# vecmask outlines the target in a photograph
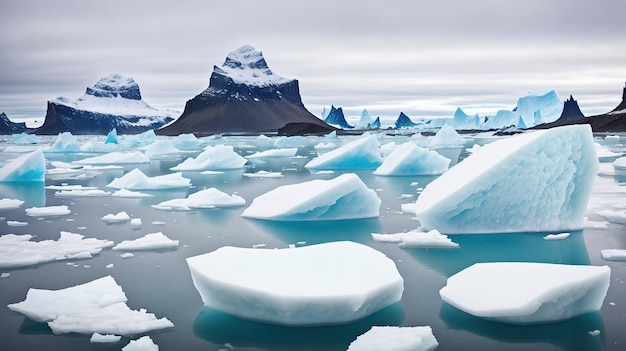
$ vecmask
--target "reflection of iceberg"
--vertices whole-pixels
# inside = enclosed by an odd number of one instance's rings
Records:
[[[22,208],[33,207],[41,207],[45,206],[46,200],[46,193],[43,182],[5,183],[0,182],[0,191],[1,197],[17,199],[24,201]]]
[[[328,350],[346,350],[348,346],[355,338],[368,330],[374,325],[399,325],[404,319],[404,314],[401,303],[396,303],[368,317],[349,324],[323,327],[303,328],[286,327],[245,320],[214,310],[205,306],[201,309],[193,324],[193,330],[195,335],[216,345],[230,344],[237,348],[244,347],[251,347],[268,350],[281,351],[305,350],[309,351]]]

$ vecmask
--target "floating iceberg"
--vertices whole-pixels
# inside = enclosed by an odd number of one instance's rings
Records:
[[[115,223],[126,222],[130,220],[130,216],[124,211],[122,211],[116,214],[107,214],[100,219],[108,223]]]
[[[246,156],[246,158],[256,158],[277,157],[295,157],[298,149],[296,148],[283,148],[281,149],[272,149],[259,152]]]
[[[198,149],[202,147],[203,142],[197,138],[194,134],[179,134],[172,142],[175,147],[180,150],[193,150]]]
[[[37,144],[38,142],[37,136],[33,134],[27,134],[23,132],[19,134],[12,134],[12,136],[11,143],[18,144]]]
[[[264,249],[224,247],[210,253],[187,258],[193,282],[206,306],[244,318],[270,323],[293,326],[327,325],[350,322],[367,316],[400,300],[403,289],[403,280],[392,261],[383,254],[367,246],[352,242],[333,242],[316,245],[285,249]]]
[[[6,198],[2,198],[1,200],[0,198],[0,210],[4,210],[15,209],[19,208],[24,202],[24,201],[17,199]]]
[[[158,140],[148,146],[145,151],[146,155],[150,158],[155,158],[167,156],[177,155],[181,154],[181,150],[177,149],[173,144],[171,140],[167,139],[162,140]]]
[[[451,125],[445,124],[436,134],[433,138],[429,144],[429,148],[434,149],[439,148],[464,147],[465,141],[456,131]]]
[[[379,149],[379,143],[375,134],[363,137],[315,158],[307,163],[304,167],[312,169],[374,169],[381,165],[382,161]]]
[[[601,251],[601,255],[603,259],[608,260],[622,261],[626,261],[626,250],[622,249],[606,249]]]
[[[407,142],[398,146],[387,156],[383,162],[374,172],[375,175],[388,176],[402,176],[425,175],[438,175],[442,174],[447,170],[450,163],[449,159],[442,156],[438,153],[418,146],[411,142]]]
[[[85,239],[83,235],[79,234],[61,231],[59,240],[29,241],[34,237],[28,234],[22,235],[7,234],[0,236],[0,267],[23,267],[60,260],[70,259],[77,255],[87,253],[84,256],[90,257],[95,254],[99,254],[103,248],[111,247],[115,244],[112,241],[89,238]]]
[[[179,199],[174,199],[162,202],[157,205],[153,205],[150,207],[161,210],[179,210],[186,211],[194,209],[225,207],[233,207],[245,205],[245,200],[241,197],[237,195],[229,195],[214,188],[208,188],[189,195],[187,198]]]
[[[58,134],[54,144],[44,150],[44,152],[49,153],[71,153],[80,152],[80,145],[77,140],[76,137],[69,132],[63,132]]]
[[[426,186],[415,204],[415,214],[425,230],[436,229],[445,234],[468,233],[546,232],[570,231],[583,228],[584,216],[598,168],[598,164],[591,129],[587,124],[549,129],[515,136],[487,144]]]
[[[104,334],[94,333],[90,338],[90,343],[116,343],[121,340],[121,336],[109,334]]]
[[[113,152],[80,160],[72,162],[81,165],[87,165],[110,164],[122,164],[145,163],[149,163],[150,161],[149,157],[139,151],[134,152]]]
[[[372,237],[375,241],[384,242],[399,243],[401,247],[408,248],[459,248],[458,244],[453,242],[448,236],[440,233],[436,230],[432,230],[428,232],[423,232],[419,230],[416,230],[404,233],[387,234],[371,233]]]
[[[127,345],[122,348],[122,351],[159,351],[159,347],[153,341],[149,336],[144,336],[136,340],[131,340]]]
[[[465,312],[475,316],[507,323],[520,324],[546,323],[560,321],[600,309],[609,286],[610,270],[609,266],[589,266],[526,262],[497,262],[493,263],[477,263],[448,278],[447,285],[439,291],[443,301]]]
[[[126,135],[123,141],[123,144],[130,148],[135,148],[148,145],[156,141],[156,135],[152,129],[147,131],[140,134],[132,135]]]
[[[614,169],[614,174],[617,176],[626,176],[626,157],[620,157],[613,162],[612,165]]]
[[[124,251],[151,250],[167,249],[178,248],[179,241],[170,239],[161,232],[156,233],[148,234],[140,238],[133,240],[125,240],[113,247],[113,250]]]
[[[204,151],[199,154],[196,158],[188,158],[176,166],[171,168],[171,170],[178,171],[189,171],[212,170],[239,169],[243,167],[247,161],[245,158],[236,153],[231,145],[218,145],[214,146],[207,146]]]
[[[314,180],[301,183],[282,186],[268,192],[254,199],[251,205],[241,214],[245,217],[281,221],[295,221],[336,220],[378,217],[381,201],[373,190],[369,189],[356,174],[347,173],[330,180]]]
[[[116,178],[106,186],[115,189],[142,190],[156,190],[182,188],[189,187],[192,182],[188,179],[183,177],[181,173],[175,173],[152,177],[147,176],[137,168],[135,168],[120,178]]]
[[[55,192],[54,195],[58,197],[94,197],[109,196],[110,192],[105,191],[97,189],[75,189],[71,190],[63,190]]]
[[[25,209],[26,215],[29,216],[35,217],[56,216],[60,216],[70,214],[71,210],[65,205],[60,205],[59,206],[33,207]]]
[[[10,161],[1,167],[0,168],[0,182],[43,182],[45,178],[46,163],[45,158],[41,150],[38,150],[33,152],[20,156]]]
[[[105,139],[105,144],[119,144],[118,136],[117,131],[114,127],[107,135]]]
[[[151,197],[155,196],[151,194],[134,191],[128,190],[123,188],[116,191],[112,194],[111,195],[112,197],[133,198],[139,198]]]
[[[413,327],[377,326],[373,326],[370,330],[360,336],[350,344],[347,351],[379,351],[383,350],[388,351],[431,351],[436,349],[439,344],[433,334],[432,330],[429,326]]]

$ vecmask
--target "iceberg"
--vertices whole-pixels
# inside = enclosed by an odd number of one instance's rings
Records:
[[[106,154],[83,159],[72,162],[75,164],[82,165],[90,165],[113,164],[126,164],[145,163],[149,163],[150,161],[149,157],[144,154],[140,151],[133,152],[111,152]]]
[[[151,144],[157,140],[154,130],[148,130],[142,133],[134,135],[126,135],[123,140],[123,144],[127,147],[131,148],[135,148]]]
[[[230,145],[221,145],[207,146],[204,151],[199,154],[196,158],[188,158],[176,166],[171,168],[171,170],[178,171],[190,171],[213,170],[239,169],[244,167],[247,161],[245,158],[236,153]]]
[[[119,144],[118,136],[117,131],[114,127],[106,136],[104,144]]]
[[[614,174],[617,176],[626,176],[626,157],[620,157],[615,160],[612,164],[612,165],[614,169]]]
[[[604,249],[606,250],[601,250],[601,255],[604,260],[622,261],[626,261],[626,250],[622,249]]]
[[[395,147],[393,150],[384,160],[382,164],[372,174],[384,176],[402,176],[425,175],[439,175],[445,172],[448,168],[450,163],[449,159],[434,151],[419,147],[412,142],[408,142]]]
[[[368,188],[355,173],[348,173],[329,180],[314,180],[301,183],[281,186],[255,198],[250,206],[242,213],[242,217],[280,221],[304,221],[327,220],[340,220],[378,217],[381,202],[374,190]]]
[[[19,134],[12,134],[12,136],[11,143],[18,144],[37,144],[38,142],[37,136],[32,134],[28,134],[24,132],[23,132]]]
[[[436,229],[445,234],[528,232],[565,232],[584,228],[584,216],[598,168],[598,164],[591,129],[588,125],[573,125],[518,135],[487,144],[426,186],[415,203],[415,215],[425,230]]]
[[[90,338],[90,343],[116,343],[121,340],[121,336],[109,334],[104,334],[94,333]]]
[[[448,278],[447,285],[440,290],[440,295],[443,301],[461,310],[474,316],[512,324],[528,324],[557,322],[600,309],[609,286],[610,270],[609,266],[590,266],[527,262],[496,262],[492,263],[477,263]]]
[[[379,149],[379,143],[376,135],[369,135],[360,138],[345,145],[315,158],[308,162],[305,167],[311,169],[374,169],[382,164],[382,160]]]
[[[149,336],[144,336],[136,340],[131,340],[127,345],[122,348],[122,351],[159,351],[159,347],[153,341]]]
[[[145,151],[146,155],[150,158],[156,158],[166,156],[178,155],[181,154],[181,150],[178,150],[173,144],[171,140],[164,139],[166,140],[158,140],[148,146]]]
[[[229,195],[214,188],[208,188],[189,195],[188,198],[168,200],[150,207],[161,210],[177,210],[186,211],[194,209],[245,206],[245,200],[241,197],[237,195]]]
[[[531,127],[539,124],[556,121],[560,117],[564,107],[564,102],[559,99],[554,90],[549,90],[551,91],[540,93],[530,93],[527,95],[518,99],[517,106],[515,111],[517,114],[523,121],[525,125]]]
[[[6,198],[2,198],[1,200],[0,198],[0,210],[4,210],[15,209],[19,208],[23,203],[24,205],[24,201],[17,199]]]
[[[45,180],[46,160],[41,150],[36,150],[36,151],[20,156],[12,160],[0,167],[0,183],[5,182],[42,182]]]
[[[126,222],[130,220],[130,216],[124,211],[122,211],[116,214],[107,214],[100,219],[108,223],[115,223]]]
[[[379,351],[383,350],[388,351],[431,351],[436,349],[439,344],[432,332],[432,328],[428,326],[410,327],[382,326],[374,326],[369,330],[360,336],[349,345],[347,351]]]
[[[71,210],[65,205],[59,205],[57,206],[33,207],[25,209],[26,215],[29,216],[36,217],[57,216],[61,216],[70,214]]]
[[[69,132],[63,132],[58,134],[54,144],[44,150],[44,152],[49,153],[73,153],[80,152],[80,145],[77,140],[76,137]]]
[[[206,306],[243,318],[269,323],[292,326],[330,325],[350,322],[363,318],[400,300],[403,290],[403,281],[393,261],[380,252],[358,243],[344,241],[284,249],[271,249],[224,247],[209,253],[187,258],[193,282]]]
[[[112,248],[113,250],[124,251],[151,250],[170,249],[174,249],[178,247],[179,241],[170,239],[161,232],[147,234],[140,238],[133,240],[125,240],[118,244]]]
[[[188,133],[190,134],[179,134],[172,142],[175,147],[180,150],[192,150],[201,149],[203,142],[197,138],[194,134]]]
[[[445,124],[436,134],[431,141],[428,147],[432,149],[440,148],[463,147],[465,143],[465,141],[456,131],[451,125]]]
[[[252,178],[281,178],[285,176],[280,172],[270,172],[261,170],[253,173],[243,173],[244,178],[245,177]]]
[[[374,240],[380,242],[399,243],[400,247],[407,248],[459,248],[458,244],[449,239],[447,235],[442,234],[436,230],[432,230],[428,232],[423,232],[418,229],[404,233],[385,234],[375,233],[370,234]]]
[[[188,179],[183,177],[181,173],[175,173],[158,176],[150,177],[147,176],[137,168],[135,168],[120,178],[116,178],[106,186],[114,189],[141,190],[157,190],[183,188],[189,187],[192,182]]]
[[[115,242],[90,238],[85,239],[83,235],[69,232],[61,231],[59,240],[30,241],[34,237],[28,234],[20,235],[8,234],[0,236],[0,268],[17,267],[25,267],[59,260],[70,259],[77,254],[88,253],[88,258],[95,254],[99,254],[103,248],[112,247]]]
[[[155,196],[151,194],[134,191],[128,190],[124,188],[123,188],[116,191],[112,194],[111,195],[112,197],[131,198],[141,198],[151,197]]]
[[[56,191],[53,196],[62,197],[94,197],[109,196],[110,192],[105,191],[97,189],[74,189],[70,190],[66,190]]]

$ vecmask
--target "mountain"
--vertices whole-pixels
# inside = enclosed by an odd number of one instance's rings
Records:
[[[6,134],[4,135],[19,133],[24,132],[27,128],[24,122],[19,123],[13,122],[9,119],[4,112],[0,114],[0,134]]]
[[[417,124],[412,121],[407,115],[402,112],[401,112],[395,123],[394,122],[396,128],[400,128],[413,127],[417,125]]]
[[[324,122],[330,125],[335,126],[339,128],[346,129],[352,129],[355,127],[348,124],[345,118],[343,111],[341,107],[336,108],[332,105],[330,111],[324,120]]]
[[[197,135],[208,135],[222,133],[250,133],[273,132],[290,123],[309,124],[325,129],[328,133],[334,129],[306,110],[302,103],[297,80],[284,78],[272,72],[268,66],[261,52],[250,46],[243,46],[229,54],[221,67],[214,66],[210,79],[209,87],[187,102],[183,113],[175,122],[156,131],[159,135],[176,135],[186,133],[193,133]]]
[[[35,130],[34,134],[57,134],[63,132],[70,132],[74,134],[106,134],[115,128],[119,134],[134,134],[158,128],[173,120],[172,112],[156,110],[142,100],[138,84],[131,78],[121,76],[117,74],[112,74],[100,79],[93,87],[87,87],[84,95],[74,100],[62,97],[48,101],[47,111],[43,125]]]

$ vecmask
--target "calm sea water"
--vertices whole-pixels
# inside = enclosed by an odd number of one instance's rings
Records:
[[[321,140],[299,150],[300,158],[286,158],[262,164],[250,165],[245,171],[282,171],[285,177],[277,179],[258,179],[242,177],[244,170],[215,175],[185,173],[192,181],[195,188],[169,191],[153,191],[154,197],[141,199],[101,197],[56,197],[53,190],[45,190],[42,184],[34,185],[0,184],[0,197],[18,198],[27,202],[19,209],[0,211],[0,234],[34,234],[37,240],[57,239],[60,231],[68,231],[117,242],[160,231],[169,237],[180,241],[179,249],[171,251],[136,252],[134,258],[122,259],[119,252],[106,249],[93,259],[72,261],[79,267],[67,265],[66,260],[27,268],[0,270],[10,273],[10,278],[0,279],[0,337],[2,350],[118,350],[131,340],[125,337],[117,344],[90,344],[88,335],[53,335],[46,324],[36,323],[4,306],[24,299],[29,288],[61,289],[110,275],[121,285],[128,298],[128,305],[134,309],[144,308],[160,317],[166,317],[174,323],[175,328],[149,334],[161,350],[220,350],[231,346],[238,350],[345,350],[351,341],[374,325],[420,326],[429,325],[440,344],[437,350],[621,350],[626,349],[626,286],[626,262],[602,261],[599,250],[611,248],[626,249],[626,230],[623,225],[609,224],[608,229],[587,229],[574,233],[565,240],[545,241],[542,234],[455,235],[450,237],[462,247],[456,250],[424,249],[401,249],[397,245],[373,242],[371,232],[392,233],[415,229],[419,225],[410,214],[400,212],[401,204],[415,201],[420,189],[432,181],[433,177],[378,177],[365,170],[356,172],[369,187],[376,190],[382,202],[380,219],[309,223],[277,223],[240,218],[243,208],[166,212],[153,209],[149,206],[173,198],[180,198],[205,187],[215,187],[227,193],[237,193],[250,203],[253,198],[281,185],[338,176],[313,174],[302,167],[314,152],[311,146]],[[283,248],[300,241],[308,245],[349,239],[372,247],[394,260],[406,284],[402,301],[365,319],[347,325],[309,328],[288,328],[243,320],[205,307],[193,286],[185,258],[212,251],[225,245],[251,247],[256,244],[265,244],[267,248]],[[611,266],[611,284],[601,311],[558,323],[533,326],[515,326],[486,321],[473,317],[442,303],[438,291],[445,285],[447,277],[475,263],[494,261],[526,261]],[[626,180],[601,172],[597,179],[592,202],[600,206],[626,202],[620,190]],[[79,184],[106,189],[105,185],[125,171],[115,170],[99,172],[87,179],[72,179],[67,175],[47,178],[46,185]],[[40,219],[25,216],[25,207],[67,205],[73,212],[67,216]],[[212,144],[231,144],[243,155],[266,148],[256,145],[255,137],[230,137],[211,140]],[[181,158],[154,160],[149,164],[124,166],[127,171],[137,166],[150,176],[169,173],[169,168],[179,163]],[[108,224],[100,220],[103,215],[125,211],[143,222],[141,229],[132,229],[128,223]],[[48,155],[48,160],[71,161],[88,155]],[[381,137],[381,143],[407,141],[405,136]],[[8,227],[6,220],[28,221],[26,227]],[[467,152],[459,149],[447,151],[463,158]],[[4,152],[0,157],[0,162],[18,155]],[[103,141],[103,137],[81,137],[81,141],[92,139]],[[624,145],[611,145],[615,151],[624,151]],[[345,143],[354,137],[342,137],[337,143]],[[40,138],[42,143],[51,143],[55,138]],[[600,336],[589,335],[591,330],[600,330]],[[152,221],[164,221],[165,225],[153,225]],[[0,147],[9,146],[6,136]],[[601,220],[592,214],[589,219]],[[610,169],[605,162],[602,169]]]

